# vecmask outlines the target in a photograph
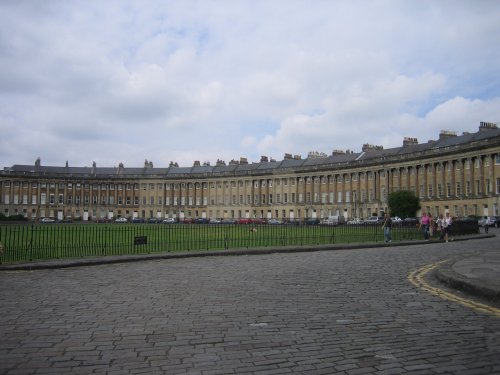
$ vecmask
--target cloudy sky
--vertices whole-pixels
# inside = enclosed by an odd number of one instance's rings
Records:
[[[98,166],[116,166],[122,161],[126,167],[141,167],[145,159],[153,161],[155,167],[166,167],[171,160],[188,167],[196,160],[214,165],[217,159],[228,161],[246,156],[251,163],[266,155],[282,161],[284,153],[307,155],[310,150],[329,154],[335,149],[360,150],[363,143],[382,145],[386,148],[401,146],[404,136],[416,137],[421,142],[437,138],[440,130],[476,131],[480,121],[500,122],[500,1],[453,1],[219,0],[83,1],[73,0],[9,0],[0,2],[0,168],[17,164],[32,164],[40,156],[43,165],[90,166],[94,160]]]

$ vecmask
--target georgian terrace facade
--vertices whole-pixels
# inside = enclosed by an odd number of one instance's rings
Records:
[[[443,130],[437,139],[420,144],[416,138],[405,138],[402,146],[384,150],[381,146],[363,145],[362,152],[335,151],[330,155],[311,153],[306,159],[288,154],[280,162],[263,156],[259,163],[249,163],[243,158],[226,164],[219,160],[215,166],[195,164],[191,167],[180,167],[174,162],[167,168],[154,168],[152,162],[145,161],[144,168],[126,168],[121,164],[117,167],[70,167],[42,166],[39,158],[34,165],[15,165],[0,172],[0,209],[6,216],[21,214],[32,220],[48,217],[61,220],[67,218],[87,220],[106,217],[177,218],[181,220],[189,218],[277,218],[283,220],[300,220],[338,215],[364,218],[388,211],[387,197],[390,192],[401,190],[412,190],[420,197],[422,210],[436,215],[448,211],[454,216],[481,215],[498,215],[500,191],[500,131],[495,124],[481,122],[478,132],[458,134]]]

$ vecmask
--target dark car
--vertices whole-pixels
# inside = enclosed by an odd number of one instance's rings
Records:
[[[154,218],[149,218],[148,221],[148,223],[153,224],[161,223],[161,219],[157,218],[152,217]]]
[[[311,218],[307,219],[304,223],[306,225],[318,225],[320,224],[320,220],[317,218]]]
[[[420,223],[419,222],[418,218],[412,217],[408,217],[403,219],[403,225],[406,226],[410,227],[412,226],[416,226]]]
[[[142,218],[136,217],[132,219],[132,223],[144,223],[144,219]]]
[[[193,221],[193,223],[198,224],[207,224],[209,223],[209,219],[205,218],[195,218]]]
[[[498,228],[500,225],[500,216],[494,216],[490,217],[490,226],[495,226],[493,227]]]

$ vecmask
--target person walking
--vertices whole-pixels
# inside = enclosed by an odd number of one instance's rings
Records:
[[[449,212],[446,212],[446,214],[442,222],[442,227],[443,235],[445,242],[449,242],[449,233],[451,229],[452,223],[452,218]],[[450,239],[453,240],[453,238]]]
[[[429,215],[428,217],[427,213],[423,212],[421,219],[420,225],[420,229],[422,229],[424,236],[424,238],[427,242],[429,239],[429,222],[430,224]]]
[[[488,217],[484,217],[482,223],[484,233],[488,233],[489,232],[490,218]]]
[[[384,222],[382,227],[384,231],[384,242],[388,243],[392,242],[391,232],[392,224],[392,220],[390,217],[388,213],[386,213],[385,216]]]
[[[429,228],[428,232],[429,236],[429,238],[431,241],[434,235],[436,222],[435,224],[435,222],[433,218],[431,213],[428,214],[429,220]]]

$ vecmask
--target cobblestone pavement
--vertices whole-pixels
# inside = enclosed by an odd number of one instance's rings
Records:
[[[446,259],[452,260],[498,249],[500,242],[498,238],[412,246],[300,253],[177,259],[50,270],[26,271],[5,271],[0,273],[0,374],[7,374],[269,374],[500,374],[500,318],[435,296],[409,283],[408,274],[420,267]]]

